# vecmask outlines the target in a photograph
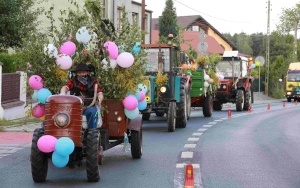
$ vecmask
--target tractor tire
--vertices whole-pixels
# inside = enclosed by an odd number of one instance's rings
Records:
[[[161,117],[163,117],[165,113],[163,112],[161,112],[157,111],[156,114],[156,116]]]
[[[132,158],[136,159],[141,158],[142,154],[142,129],[139,130],[141,131],[131,130],[131,152]]]
[[[244,101],[244,105],[243,110],[248,110],[249,106],[251,106],[252,102],[252,95],[251,97],[252,93],[251,88],[250,86],[247,91],[245,93]]]
[[[191,112],[191,101],[190,88],[187,90],[187,120],[189,120]]]
[[[203,105],[203,109],[202,107],[204,117],[210,117],[212,116],[212,112],[213,100],[211,95],[209,93],[204,99]]]
[[[39,138],[44,135],[44,131],[42,128],[38,128],[34,130],[32,141],[30,158],[31,166],[32,177],[34,182],[45,182],[46,180],[48,169],[48,159],[47,154],[44,153],[39,150],[37,144]]]
[[[287,98],[287,102],[291,102],[291,98]]]
[[[176,128],[185,128],[187,123],[187,118],[188,114],[187,107],[187,91],[185,87],[185,83],[183,82],[181,82],[180,91],[180,102],[176,104],[178,108],[177,107],[176,114]]]
[[[213,110],[218,111],[222,110],[223,104],[218,101],[213,101]]]
[[[148,113],[143,113],[142,116],[142,120],[148,121],[150,119],[150,115],[152,114]]]
[[[89,129],[87,134],[86,143],[86,164],[87,178],[89,182],[97,182],[100,180],[100,176],[99,174],[100,172],[98,164],[99,158],[98,160],[99,144],[99,136],[100,138],[99,131],[96,129]]]
[[[238,111],[242,111],[244,107],[244,100],[245,102],[244,95],[244,91],[242,89],[238,89],[240,90],[237,90],[236,99],[236,110]]]
[[[168,132],[173,132],[175,131],[176,123],[176,102],[170,102],[169,105],[168,113],[167,118],[168,128]]]

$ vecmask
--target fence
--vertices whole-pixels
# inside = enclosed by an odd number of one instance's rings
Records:
[[[27,107],[27,98],[26,89],[27,75],[25,72],[19,71],[15,73],[2,73],[2,64],[0,61],[0,119],[11,120],[25,117],[29,107]]]

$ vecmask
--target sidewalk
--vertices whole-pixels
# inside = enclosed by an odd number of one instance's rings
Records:
[[[41,127],[41,123],[26,123],[28,124],[21,125],[17,125],[9,126],[2,129],[6,132],[33,132],[36,128],[40,128]],[[254,92],[254,104],[264,104],[278,102],[286,101],[286,99],[274,99],[265,95],[261,92],[262,93]],[[228,104],[224,104],[224,107],[228,107],[232,108],[235,107],[235,104],[231,103],[226,103]]]

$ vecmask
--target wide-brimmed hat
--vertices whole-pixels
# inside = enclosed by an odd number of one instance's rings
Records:
[[[80,63],[76,65],[75,69],[71,70],[74,72],[81,71],[91,71],[89,67],[86,63]]]

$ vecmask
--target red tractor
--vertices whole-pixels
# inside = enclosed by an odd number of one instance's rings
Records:
[[[236,111],[248,110],[251,105],[254,101],[253,94],[253,77],[248,75],[248,58],[239,55],[239,51],[225,51],[222,60],[216,65],[217,73],[220,79],[219,83],[213,103],[213,110],[222,110],[223,104],[226,103],[236,103]]]

